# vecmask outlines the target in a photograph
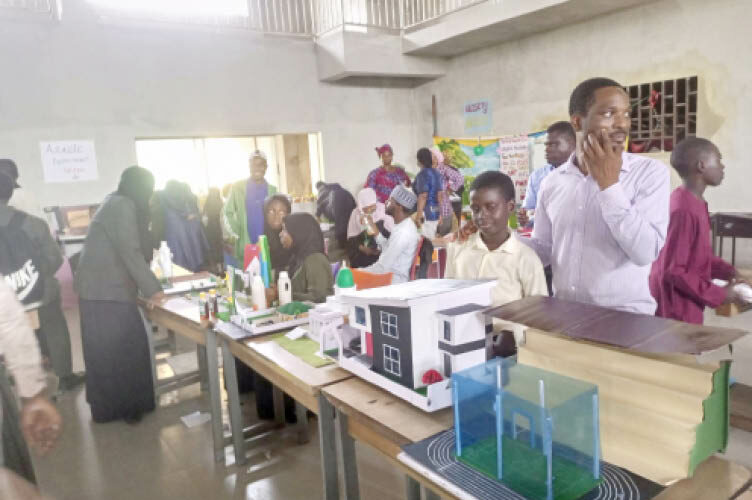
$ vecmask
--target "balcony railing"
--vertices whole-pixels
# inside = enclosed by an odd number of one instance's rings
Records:
[[[0,0],[0,9],[5,10],[5,9],[17,11],[25,11],[42,14],[48,13],[48,14],[53,12],[53,0]]]
[[[404,20],[402,28],[409,28],[441,17],[448,14],[489,0],[404,0]]]
[[[467,7],[491,0],[232,0],[225,0],[217,4],[199,4],[202,9],[184,9],[172,3],[161,5],[159,1],[147,2],[143,0],[123,4],[113,0],[87,0],[104,16],[110,18],[124,18],[224,26],[249,29],[265,33],[304,36],[321,35],[338,28],[349,27],[372,28],[395,31],[413,27]],[[0,12],[30,12],[39,14],[59,12],[66,0],[0,0]]]

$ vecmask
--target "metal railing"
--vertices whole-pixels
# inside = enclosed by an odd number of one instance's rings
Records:
[[[337,28],[350,26],[391,30],[410,28],[450,13],[489,0],[247,0],[247,16],[236,12],[232,15],[213,14],[193,15],[186,13],[162,12],[157,4],[147,10],[101,8],[99,12],[109,16],[225,26],[250,29],[265,33],[304,36],[320,35]],[[0,10],[52,13],[58,10],[59,0],[0,0]],[[89,0],[96,5],[96,0]]]
[[[36,13],[52,13],[53,9],[53,0],[0,0],[0,9],[14,9],[28,11]]]
[[[481,3],[488,1],[486,0],[404,0],[404,20],[402,28],[409,28],[425,22],[433,20],[450,13]]]
[[[248,7],[249,13],[248,22],[249,28],[266,33],[309,36],[314,34],[316,22],[316,10],[314,6],[319,0],[248,0]]]
[[[316,4],[316,34],[320,35],[338,27],[347,26],[370,27],[384,29],[398,30],[402,28],[401,9],[404,0],[314,0]]]
[[[445,15],[490,0],[312,0],[315,4],[316,34],[320,35],[338,27],[347,26],[355,26],[399,30],[413,27],[425,22],[431,21]]]

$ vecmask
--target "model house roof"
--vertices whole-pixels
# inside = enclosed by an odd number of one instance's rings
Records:
[[[478,311],[487,309],[489,307],[471,303],[456,307],[442,310],[436,313],[445,316],[458,316]]]
[[[443,279],[422,279],[413,281],[381,287],[357,291],[344,291],[340,297],[343,302],[360,302],[399,303],[403,305],[410,302],[442,294],[454,292],[467,288],[490,283],[495,280],[465,280]]]

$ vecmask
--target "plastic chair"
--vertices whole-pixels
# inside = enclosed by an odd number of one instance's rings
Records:
[[[356,290],[361,290],[391,285],[392,281],[392,273],[377,274],[364,271],[357,269],[351,269]]]
[[[413,261],[412,265],[410,269],[410,275],[409,277],[410,281],[415,280],[417,270],[420,264],[420,254],[425,238],[422,236],[420,236]]]

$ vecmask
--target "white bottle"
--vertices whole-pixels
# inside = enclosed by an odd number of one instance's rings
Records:
[[[291,282],[287,272],[282,270],[279,277],[278,284],[279,304],[284,305],[292,302],[292,295]]]
[[[251,282],[252,283],[254,278],[261,275],[261,268],[259,259],[257,257],[253,257],[253,258],[246,269],[246,273],[249,274]]]
[[[162,269],[163,274],[163,278],[171,278],[173,275],[173,270],[172,255],[166,241],[162,241],[159,249],[160,265]]]
[[[260,275],[256,275],[253,279],[251,288],[252,300],[254,310],[262,310],[267,308],[266,297],[265,289],[263,280]]]

